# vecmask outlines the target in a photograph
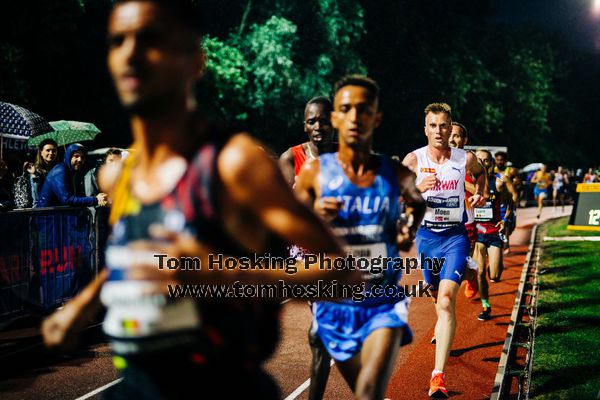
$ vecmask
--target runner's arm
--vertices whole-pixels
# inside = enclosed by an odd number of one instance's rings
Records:
[[[465,189],[468,193],[473,194],[477,193],[476,192],[475,186],[474,184],[469,182],[465,182]]]
[[[279,160],[279,165],[282,173],[285,179],[288,183],[290,187],[293,187],[296,178],[295,175],[295,171],[294,158],[293,153],[291,148],[282,154]]]
[[[295,189],[295,193],[300,200],[310,208],[324,221],[328,223],[334,220],[338,215],[343,203],[335,197],[320,197],[320,188],[318,179],[320,168],[320,163],[319,159],[314,159],[306,162],[303,166],[300,171]]]
[[[423,179],[416,187],[421,193],[423,193],[432,188],[436,185],[437,181],[436,174],[431,174]],[[411,171],[416,174],[417,173],[418,163],[416,155],[412,152],[407,154],[401,164],[406,167]]]
[[[467,158],[466,162],[467,166],[467,172],[471,173],[475,180],[475,193],[468,199],[474,207],[481,206],[485,203],[484,197],[487,186],[487,179],[486,175],[485,170],[481,164],[477,160],[476,156],[472,152],[467,152]]]
[[[476,193],[475,185],[473,183],[465,181],[465,190],[472,195]],[[471,151],[467,151],[470,153],[475,154]],[[472,179],[472,176],[473,175],[469,174],[471,177]]]
[[[69,301],[63,308],[55,312],[46,319],[42,324],[42,332],[44,343],[48,348],[69,351],[74,349],[77,344],[78,332],[91,322],[102,307],[100,300],[100,291],[108,276],[108,270],[104,269],[99,273],[97,277],[74,298]]]
[[[414,173],[416,174],[417,172],[417,159],[416,154],[412,152],[407,154],[402,162],[402,166],[403,165],[409,169]]]
[[[420,226],[426,210],[425,203],[423,198],[415,183],[416,176],[409,168],[404,165],[398,165],[397,171],[399,187],[400,187],[400,192],[406,204],[408,213],[406,215],[412,215],[413,222],[410,228],[411,237],[414,238]]]
[[[297,183],[294,189],[294,191],[299,199],[305,204],[310,207],[312,207],[319,195],[318,191],[317,178],[320,171],[320,164],[319,159],[311,159],[304,163],[297,178]]]
[[[507,175],[503,173],[504,182],[508,191],[508,192],[512,198],[513,203],[517,204],[518,200],[518,194],[514,187],[514,185],[511,179]]]

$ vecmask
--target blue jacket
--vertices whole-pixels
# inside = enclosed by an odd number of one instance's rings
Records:
[[[59,206],[92,206],[97,205],[97,198],[94,196],[87,197],[83,196],[83,192],[78,193],[77,187],[83,185],[83,173],[74,171],[71,165],[71,160],[72,154],[76,151],[81,151],[86,154],[85,148],[79,144],[71,144],[66,150],[63,162],[56,165],[48,174],[42,188],[36,208]]]

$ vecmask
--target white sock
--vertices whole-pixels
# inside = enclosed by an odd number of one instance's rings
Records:
[[[444,374],[443,373],[443,371],[439,370],[433,370],[432,373],[432,377],[437,374],[440,373]]]

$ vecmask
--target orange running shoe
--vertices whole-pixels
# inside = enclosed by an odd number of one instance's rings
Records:
[[[477,275],[474,270],[468,270],[467,273],[467,278],[465,284],[465,297],[469,299],[471,299],[476,296],[478,292],[478,288]]]
[[[445,386],[445,374],[442,372],[434,374],[430,381],[430,386],[429,395],[431,398],[444,399],[449,398],[448,392]]]

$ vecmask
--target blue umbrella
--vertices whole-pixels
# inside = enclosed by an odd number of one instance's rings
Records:
[[[0,102],[0,158],[2,157],[3,147],[3,138],[22,140],[26,140],[33,135],[37,135],[54,130],[45,119],[39,115],[19,106],[10,103]]]

